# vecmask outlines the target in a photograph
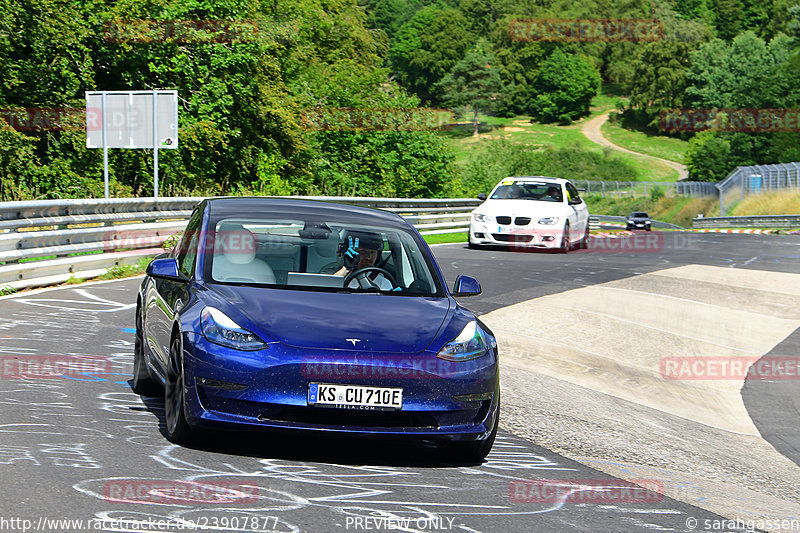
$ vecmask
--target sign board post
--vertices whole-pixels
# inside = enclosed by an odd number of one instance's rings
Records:
[[[150,91],[86,91],[86,116],[87,148],[104,148],[104,175],[105,197],[109,198],[108,159],[108,148],[154,149],[154,197],[158,198],[158,148],[174,149],[178,148],[178,123],[177,90],[152,90]]]

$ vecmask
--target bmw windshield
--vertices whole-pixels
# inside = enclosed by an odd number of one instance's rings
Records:
[[[560,185],[549,183],[524,183],[517,182],[510,184],[503,184],[496,188],[491,195],[489,199],[517,199],[552,202],[563,202],[563,197]]]

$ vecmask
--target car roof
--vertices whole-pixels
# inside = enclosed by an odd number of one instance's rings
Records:
[[[547,182],[559,184],[563,184],[569,181],[569,180],[562,178],[557,178],[541,176],[511,176],[502,179],[498,183],[498,185],[508,180],[513,180],[516,182],[523,182],[527,181],[538,182]]]
[[[316,217],[339,220],[345,222],[391,226],[407,228],[411,226],[407,221],[395,213],[369,208],[325,201],[290,198],[252,197],[219,197],[205,200],[211,216],[217,218],[229,215],[246,216],[250,213],[259,214],[267,214],[279,216],[298,216],[303,218]]]

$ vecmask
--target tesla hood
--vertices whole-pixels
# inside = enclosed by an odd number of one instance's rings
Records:
[[[305,348],[354,350],[376,352],[412,353],[424,350],[431,344],[447,315],[450,305],[448,298],[411,297],[370,293],[335,293],[214,284],[206,286],[210,289],[203,299],[209,305],[216,307],[242,326],[256,333],[268,342],[277,341],[288,345]]]

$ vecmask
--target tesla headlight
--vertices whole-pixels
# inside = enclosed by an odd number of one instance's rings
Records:
[[[490,217],[486,215],[478,213],[473,213],[473,219],[479,222],[488,222],[490,221]]]
[[[479,327],[476,321],[471,321],[466,325],[462,331],[456,338],[445,345],[436,356],[449,361],[459,362],[479,358],[486,354],[493,344],[490,336]]]
[[[216,308],[210,307],[206,307],[201,314],[201,323],[203,335],[210,341],[219,345],[239,350],[248,351],[254,351],[268,348],[267,344],[255,334],[241,327],[226,315]]]
[[[559,217],[545,217],[547,218],[542,218],[538,220],[538,224],[545,225],[552,225],[558,223],[559,219]]]

